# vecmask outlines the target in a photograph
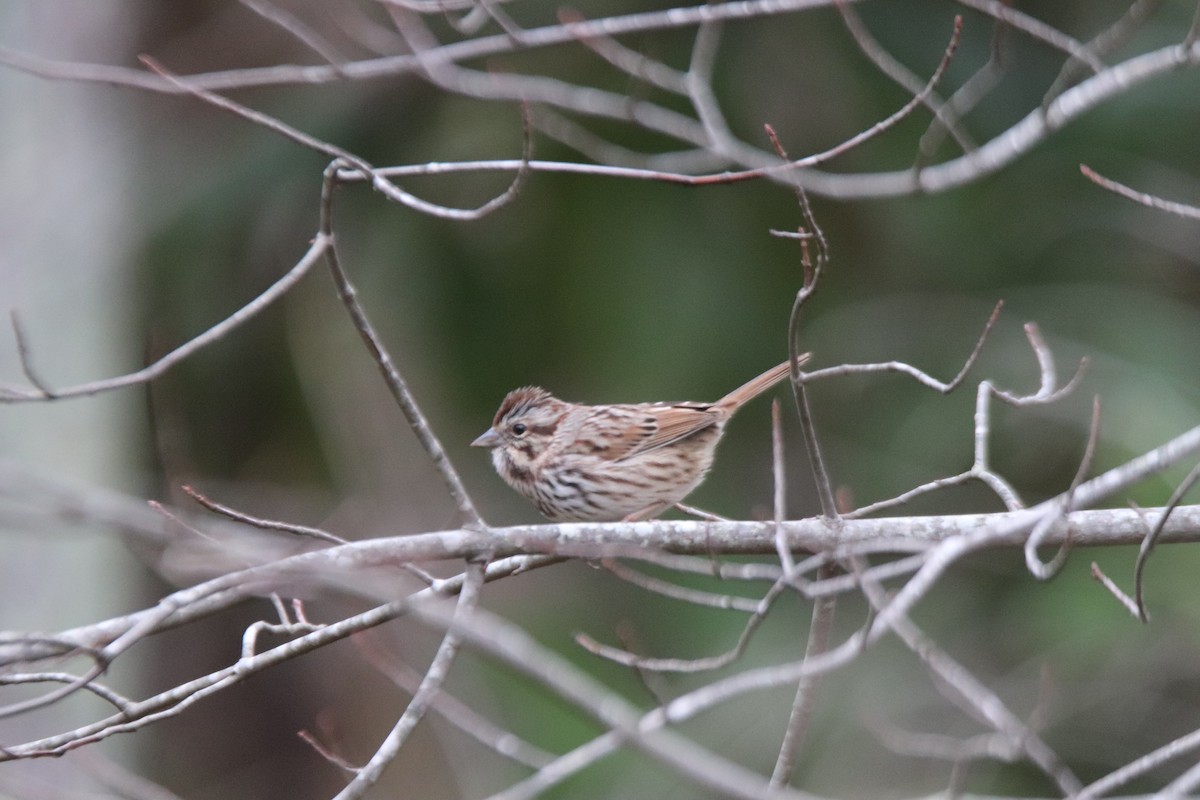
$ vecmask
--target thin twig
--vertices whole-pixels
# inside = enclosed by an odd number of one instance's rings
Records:
[[[1200,784],[1200,763],[1195,763],[1162,789],[1160,796],[1164,800],[1184,800],[1195,797],[1195,790]]]
[[[1131,762],[1086,786],[1079,792],[1073,796],[1072,800],[1097,800],[1109,794],[1121,786],[1148,772],[1159,768],[1164,764],[1182,756],[1187,756],[1200,750],[1200,728],[1177,738]],[[1164,795],[1156,794],[1160,799]]]
[[[57,395],[39,375],[32,362],[32,351],[18,313],[15,309],[10,309],[10,320],[17,347],[17,353],[21,369],[29,383],[39,390],[45,399],[53,399]]]
[[[370,163],[345,149],[319,139],[263,112],[252,109],[213,92],[198,88],[170,72],[152,58],[143,55],[140,60],[150,69],[165,79],[174,83],[187,93],[215,107],[228,112],[282,136],[302,146],[323,154],[360,173],[370,181],[372,187],[388,199],[431,216],[466,221],[479,219],[511,201],[516,195],[526,173],[525,169],[518,169],[513,181],[504,192],[473,208],[454,208],[426,201],[403,190],[378,172]],[[522,163],[528,159],[528,137],[526,137],[526,152]]]
[[[1134,0],[1119,19],[1102,32],[1091,39],[1086,45],[1087,51],[1098,56],[1105,56],[1115,51],[1129,41],[1139,30],[1142,25],[1161,5],[1162,0]],[[1085,65],[1076,58],[1072,57],[1065,63],[1044,96],[1041,104],[1043,109],[1066,88],[1074,83],[1086,70]]]
[[[534,166],[540,164],[555,172],[561,167],[567,173],[576,172],[615,176],[622,170],[629,170],[628,177],[635,180],[659,180],[663,182],[687,184],[696,180],[693,176],[706,174],[721,169],[728,164],[728,159],[701,147],[659,152],[642,152],[625,147],[606,139],[579,122],[549,107],[539,106],[532,113],[534,127],[542,134],[569,147],[585,157],[584,163],[531,161],[531,172],[541,168]],[[395,168],[386,167],[379,170],[383,175]],[[433,165],[420,165],[419,170]]]
[[[729,609],[747,612],[756,612],[760,602],[749,598],[704,591],[683,586],[638,572],[611,558],[601,559],[600,565],[619,579],[645,590],[666,597],[697,605],[721,609]]]
[[[712,521],[730,521],[730,517],[725,517],[681,502],[673,504],[675,509],[686,515],[701,519]]]
[[[874,174],[832,174],[809,171],[802,177],[805,187],[816,193],[840,197],[880,197],[924,191],[941,191],[974,181],[1005,166],[1066,123],[1113,96],[1127,92],[1148,79],[1200,61],[1200,50],[1190,38],[1181,45],[1171,45],[1134,57],[1103,71],[1065,92],[1045,109],[1038,109],[972,153],[922,170],[916,182],[911,170]],[[309,85],[410,73],[433,60],[450,64],[480,59],[519,47],[510,37],[504,34],[448,44],[431,53],[400,55],[349,63],[340,70],[330,66],[276,66],[186,76],[187,86],[211,91],[273,85]],[[589,36],[613,36],[693,25],[709,20],[735,20],[783,14],[822,4],[809,0],[747,0],[611,17],[572,25],[557,24],[523,31],[521,48],[545,47]],[[70,64],[0,47],[0,63],[49,78],[103,82],[177,94],[190,90],[176,83],[132,69],[93,64]],[[658,126],[664,115],[649,103],[632,110],[626,99],[615,94],[609,99],[589,90],[587,95],[614,116],[671,133],[696,146],[703,145],[704,128],[693,120],[671,118],[685,126],[681,129]],[[754,167],[770,164],[769,155],[739,142],[735,160]],[[1011,10],[997,17],[1014,23]]]
[[[181,485],[181,490],[206,509],[234,520],[260,529],[278,531],[316,539],[334,544],[345,544],[348,540],[318,528],[256,517],[234,509],[209,498],[189,485]]]
[[[1194,11],[1192,23],[1186,36],[1181,44],[1181,48],[1185,53],[1190,50],[1200,39],[1200,4],[1198,4],[1196,10]]]
[[[332,241],[324,254],[338,294],[350,317],[355,329],[360,335],[394,399],[447,487],[452,498],[468,526],[481,529],[486,528],[486,524],[476,508],[449,457],[419,406],[358,299],[357,291],[342,266],[336,248],[332,243],[333,228],[332,205],[337,172],[340,165],[336,161],[326,168],[322,194],[321,229]]]
[[[781,787],[771,788],[760,775],[720,754],[703,747],[669,727],[670,716],[664,707],[645,713],[564,658],[538,642],[522,628],[482,608],[477,608],[465,620],[453,620],[453,627],[475,648],[510,665],[587,713],[613,732],[621,743],[632,746],[673,769],[686,779],[725,796],[747,800],[814,800],[813,795]],[[422,622],[445,629],[452,624],[447,611],[430,604],[413,607],[413,616]],[[594,759],[580,759],[576,763],[579,768],[594,763]],[[562,766],[557,762],[546,769]],[[559,780],[566,776],[559,771]]]
[[[335,752],[321,741],[315,734],[305,729],[301,729],[296,735],[308,745],[327,762],[351,774],[355,774],[362,768],[352,763],[347,759]]]
[[[241,659],[246,660],[251,659],[257,654],[258,638],[263,632],[285,636],[298,637],[321,630],[326,625],[318,623],[312,623],[305,619],[301,607],[297,606],[297,619],[292,621],[278,595],[273,594],[272,599],[279,617],[279,623],[272,623],[262,620],[249,624],[243,632],[242,640]]]
[[[56,400],[71,397],[88,396],[120,388],[147,383],[159,377],[169,369],[205,347],[219,340],[252,318],[289,291],[321,258],[332,243],[331,238],[318,234],[303,257],[286,273],[262,293],[217,324],[138,371],[112,378],[85,383],[54,390],[49,394],[41,387],[34,393],[20,387],[0,386],[0,403],[39,400]]]
[[[533,769],[539,769],[553,761],[554,755],[507,730],[503,729],[444,689],[433,699],[432,709],[461,731],[505,758]],[[368,663],[409,694],[415,693],[423,677],[418,671],[385,653],[378,644],[375,637],[368,633],[355,636],[352,640]]]
[[[17,758],[55,756],[114,735],[139,730],[160,720],[176,716],[197,702],[229,686],[245,680],[261,671],[362,630],[378,625],[408,611],[411,606],[409,600],[400,600],[380,606],[299,637],[249,658],[242,658],[232,665],[140,701],[133,702],[120,713],[61,734],[52,735],[0,750],[0,762]],[[116,641],[137,640],[165,620],[158,616],[161,608],[170,604],[167,597],[153,612],[128,628]],[[218,582],[192,589],[200,589],[203,596],[215,593],[213,584]],[[175,596],[197,594],[190,589]]]
[[[796,564],[783,533],[782,524],[786,515],[786,484],[784,464],[784,451],[779,399],[772,401],[772,458],[774,482],[773,505],[773,519],[776,529],[776,548],[784,574],[790,578],[796,571]]]
[[[653,59],[622,44],[613,37],[604,35],[583,35],[578,38],[579,42],[618,69],[657,88],[683,96],[687,91],[686,74]],[[572,26],[571,30],[579,30],[586,19],[579,10],[568,7],[561,7],[555,10],[557,17],[563,24]]]
[[[237,0],[244,6],[259,16],[277,26],[330,64],[336,66],[348,60],[323,36],[290,12],[267,0]]]
[[[1017,761],[1022,754],[1010,737],[997,733],[981,734],[962,739],[942,734],[925,733],[902,729],[877,719],[870,725],[873,735],[889,750],[900,755],[926,759],[936,759],[960,763],[985,758],[1010,763]],[[950,797],[956,796],[949,792]]]
[[[1092,417],[1085,449],[1076,472],[1064,497],[1063,514],[1055,517],[1046,517],[1035,526],[1024,546],[1024,551],[1027,567],[1034,576],[1041,580],[1047,580],[1057,574],[1065,562],[1070,545],[1069,528],[1068,537],[1059,548],[1050,563],[1044,563],[1038,558],[1037,551],[1050,527],[1062,517],[1071,504],[1075,490],[1083,481],[1092,465],[1099,436],[1100,408],[1100,399],[1098,395],[1093,398]]]
[[[950,697],[1005,737],[1056,783],[1065,796],[1072,796],[1082,788],[1081,782],[1050,746],[1004,704],[1000,697],[947,653],[906,615],[902,612],[893,615],[888,625],[928,670],[951,690]],[[881,586],[865,580],[863,586],[864,593],[881,617],[894,609],[894,601],[890,602]]]
[[[985,546],[1025,535],[1045,515],[1058,513],[1061,499],[1056,497],[1029,509],[1011,515],[1008,521],[945,541],[930,550],[925,564],[880,612],[868,636],[869,641],[876,641],[888,630],[892,620],[906,614],[931,588],[950,566],[964,556]],[[1200,451],[1200,426],[1163,445],[1083,483],[1076,490],[1071,505],[1076,508],[1090,506],[1102,499]]]
[[[133,772],[118,762],[104,755],[99,748],[90,748],[76,754],[85,771],[102,785],[112,790],[122,800],[181,800],[180,796],[147,778]]]
[[[859,573],[847,573],[813,581],[803,588],[803,594],[807,597],[815,599],[830,595],[841,594],[858,589],[862,580],[872,580],[878,582],[913,573],[918,570],[925,560],[923,554],[927,547],[921,552],[905,557],[867,567]],[[861,552],[850,552],[837,561],[866,556],[866,548]],[[842,548],[849,552],[855,548]],[[835,559],[831,559],[826,563],[833,563]]]
[[[998,86],[1005,72],[1004,61],[1004,49],[1010,27],[1001,20],[997,20],[993,27],[988,60],[954,91],[921,137],[912,169],[917,172],[924,170],[933,160],[937,150],[949,129],[947,124],[958,124],[986,97]],[[977,149],[972,142],[972,147],[965,149],[964,154]]]
[[[1144,597],[1144,577],[1145,565],[1159,538],[1169,516],[1200,478],[1200,463],[1197,463],[1173,492],[1154,527],[1149,532],[1141,544],[1135,566],[1135,595],[1139,618],[1146,624],[1149,619]]]
[[[404,712],[367,763],[356,772],[352,780],[335,796],[334,800],[358,800],[377,782],[383,771],[394,759],[417,725],[427,712],[445,680],[462,644],[455,622],[470,614],[476,605],[484,579],[486,563],[482,560],[469,563],[466,573],[466,579],[460,592],[452,620],[430,665]]]
[[[1004,306],[1004,300],[999,300],[994,307],[971,351],[956,375],[948,381],[942,381],[920,369],[904,362],[894,361],[865,364],[844,364],[810,371],[806,373],[806,381],[815,381],[835,377],[886,372],[895,372],[909,376],[921,384],[943,394],[948,394],[959,387],[978,360]]]
[[[775,583],[758,603],[756,610],[748,619],[734,647],[720,654],[692,659],[660,658],[639,655],[620,648],[604,645],[585,633],[576,634],[574,639],[577,644],[592,653],[623,665],[650,672],[696,673],[718,669],[733,663],[743,655],[754,634],[765,619],[769,610],[788,584],[782,580]]]
[[[842,18],[843,23],[861,52],[886,76],[914,96],[922,95],[923,81],[890,53],[871,33],[853,6],[844,0],[835,0],[834,4]],[[933,115],[937,123],[953,137],[963,152],[968,152],[976,147],[969,136],[947,112],[945,103],[934,93],[929,93],[922,103]]]
[[[1015,405],[1022,405],[1033,400],[998,389],[990,380],[984,380],[977,386],[974,422],[974,454],[971,468],[962,473],[929,481],[893,497],[866,505],[847,514],[846,518],[859,518],[904,504],[926,493],[977,480],[991,488],[1011,511],[1024,507],[1013,488],[990,468],[988,449],[990,429],[990,397],[998,396]],[[947,395],[961,384],[978,358],[1003,306],[1002,300],[994,308],[973,350],[956,376],[950,382],[943,382],[904,362],[888,362],[883,364],[851,365],[810,373],[809,380],[832,375],[887,371],[894,371],[909,375],[922,384]],[[1051,402],[1064,392],[1055,392],[1053,358],[1034,329],[1027,326],[1026,330],[1039,363],[1041,379],[1039,393],[1039,402]]]
[[[721,108],[713,84],[717,55],[723,25],[717,21],[705,21],[698,26],[694,40],[688,70],[685,77],[686,93],[706,134],[708,151],[728,157],[737,151],[737,141]]]
[[[1138,191],[1101,175],[1085,164],[1080,164],[1080,170],[1083,175],[1100,187],[1133,201],[1152,208],[1192,219],[1200,220],[1200,206],[1192,205],[1166,200],[1150,194]]]
[[[36,673],[14,673],[0,674],[0,686],[32,684],[33,683],[51,683],[72,685],[79,684],[80,676],[63,672],[38,672]],[[131,705],[131,701],[117,692],[93,680],[82,684],[82,689],[93,694],[109,703],[122,712],[127,712]]]
[[[797,180],[793,186],[804,223],[799,229],[801,253],[801,286],[797,293],[788,319],[787,340],[788,352],[791,365],[791,382],[794,400],[799,417],[810,465],[824,517],[836,521],[839,515],[827,466],[821,453],[820,446],[808,401],[805,378],[799,367],[799,328],[800,314],[804,305],[816,292],[822,272],[829,259],[828,243],[813,213],[806,192]],[[787,153],[772,127],[767,125],[765,131],[780,159],[789,161]],[[817,253],[814,259],[810,254],[809,243],[815,241]]]
[[[529,777],[510,786],[499,792],[489,796],[484,800],[534,800],[542,795],[549,789],[584,769],[618,751],[624,744],[622,735],[613,729],[587,742],[566,752],[541,767]]]
[[[790,782],[809,728],[816,701],[816,692],[822,676],[816,674],[799,678],[791,710],[770,781],[772,786],[785,786]],[[836,596],[831,595],[815,599],[813,606],[809,632],[804,655],[805,661],[814,660],[828,651],[837,602]],[[817,580],[830,579],[838,570],[834,564],[826,564],[819,569]]]
[[[720,182],[731,182],[769,175],[783,170],[798,171],[822,164],[849,151],[893,127],[926,102],[942,79],[952,60],[959,44],[963,23],[962,17],[956,15],[951,36],[940,62],[922,89],[895,112],[866,129],[848,138],[831,148],[799,159],[789,160],[775,138],[774,133],[770,132],[776,151],[788,164],[727,173],[726,178]],[[804,188],[801,180],[795,180],[796,188]]]
[[[1103,572],[1096,562],[1092,562],[1090,569],[1093,577],[1099,582],[1136,618],[1140,618],[1140,612],[1136,602],[1118,587],[1116,583]]]
[[[956,0],[962,5],[972,8],[989,15],[1041,41],[1066,53],[1096,73],[1101,72],[1106,66],[1087,45],[1062,31],[998,0]]]

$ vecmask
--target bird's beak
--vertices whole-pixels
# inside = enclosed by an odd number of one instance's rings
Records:
[[[495,447],[501,445],[501,439],[494,429],[489,428],[486,432],[471,443],[472,447]]]

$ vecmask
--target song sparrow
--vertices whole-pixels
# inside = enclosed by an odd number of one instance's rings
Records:
[[[700,484],[709,470],[726,422],[741,406],[788,376],[789,364],[785,362],[760,375],[714,403],[653,403],[592,406],[563,402],[537,386],[512,390],[503,400],[489,430],[472,442],[472,446],[492,448],[492,461],[497,472],[511,487],[532,501],[542,514],[554,521],[609,521],[651,518],[680,501]],[[806,362],[810,354],[799,356],[798,363]]]

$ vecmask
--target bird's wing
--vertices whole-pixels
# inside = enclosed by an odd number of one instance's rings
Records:
[[[571,449],[575,452],[617,461],[670,444],[693,434],[717,422],[721,415],[706,404],[681,404],[609,405],[598,407],[583,423],[575,434]]]
[[[709,404],[681,404],[666,404],[656,407],[655,415],[657,422],[657,431],[643,442],[638,451],[640,452],[668,445],[692,435],[716,423],[721,417]]]

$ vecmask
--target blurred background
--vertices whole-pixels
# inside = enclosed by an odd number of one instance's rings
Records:
[[[1195,424],[1200,403],[1200,225],[1107,194],[1079,175],[1079,164],[1168,199],[1200,204],[1200,73],[1189,69],[1140,84],[1073,122],[997,173],[956,191],[878,200],[811,198],[832,258],[801,329],[816,366],[901,359],[946,380],[958,371],[998,299],[1006,306],[973,376],[1031,392],[1039,375],[1021,325],[1037,322],[1067,379],[1083,356],[1091,363],[1079,391],[1054,406],[994,410],[992,462],[1031,505],[1066,488],[1083,452],[1093,394],[1104,403],[1095,473],[1154,447]],[[508,389],[533,382],[570,401],[712,400],[786,356],[786,318],[802,278],[798,244],[769,234],[801,222],[792,190],[764,181],[700,189],[598,177],[531,174],[515,201],[477,223],[439,220],[390,204],[363,186],[340,189],[335,222],[344,261],[371,317],[489,523],[537,522],[537,513],[499,481],[484,453],[469,448]],[[198,573],[165,565],[155,544],[45,509],[21,480],[40,475],[85,496],[108,491],[194,509],[178,489],[185,482],[247,513],[323,527],[351,539],[453,528],[454,510],[318,267],[279,304],[147,387],[68,401],[0,407],[0,630],[57,630],[140,608]],[[135,370],[232,313],[293,266],[315,233],[323,157],[195,100],[88,82],[47,80],[4,66],[0,83],[0,301],[18,315],[42,380],[58,387]],[[1036,714],[1049,741],[1087,781],[1200,724],[1194,547],[1172,547],[1150,563],[1152,626],[1139,626],[1089,578],[1092,559],[1128,585],[1135,550],[1075,553],[1056,581],[1034,582],[1017,552],[989,552],[966,561],[920,608],[916,620],[1022,714]],[[0,798],[125,796],[103,777],[119,762],[186,799],[331,797],[346,778],[294,735],[308,728],[355,763],[367,759],[407,698],[347,641],[250,681],[157,727],[53,762],[0,766]],[[865,59],[833,9],[727,24],[713,82],[734,134],[759,147],[770,123],[794,158],[830,147],[890,114],[910,97]],[[240,3],[41,0],[0,6],[0,46],[59,60],[136,67],[146,53],[179,74],[320,60],[311,51]],[[519,157],[522,114],[513,104],[458,97],[411,76],[330,85],[239,90],[230,96],[381,165]],[[796,785],[833,796],[905,796],[944,788],[951,769],[945,762],[889,753],[878,730],[890,726],[966,737],[980,729],[945,701],[911,654],[891,642],[825,682]],[[814,412],[835,483],[861,506],[970,466],[974,382],[945,397],[898,376],[825,381],[813,389]],[[611,643],[622,625],[648,654],[693,657],[731,647],[742,620],[658,599],[578,563],[488,586],[483,601],[643,704],[650,700],[636,677],[578,651],[569,637],[580,629]],[[938,65],[957,12],[965,16],[964,38],[944,85],[957,88],[989,58],[992,21],[950,2],[860,3],[861,19],[894,56],[923,78]],[[523,774],[434,720],[387,774],[377,796],[483,797]],[[265,603],[145,642],[111,681],[139,697],[231,662],[246,624],[270,612]],[[587,721],[517,677],[469,656],[450,688],[540,746],[559,752],[597,733]],[[731,517],[767,516],[771,502],[769,402],[751,404],[730,427],[711,477],[689,502]],[[1035,109],[1062,66],[1063,53],[1009,31],[1000,85],[966,120],[975,142],[987,141]],[[765,694],[695,722],[705,744],[758,767],[772,763],[791,694]],[[637,755],[606,760],[548,796],[673,798],[708,796]],[[322,32],[349,58],[368,57],[354,30],[383,50],[402,51],[379,5],[298,0],[279,5]],[[475,68],[543,74],[639,96],[648,90],[577,44],[497,57]],[[930,117],[922,111],[827,167],[847,174],[909,167]],[[1020,3],[1020,8],[1086,42],[1126,11],[1120,2]],[[450,205],[475,206],[503,189],[510,175],[472,173],[400,181],[407,190]],[[739,668],[797,657],[803,646],[807,608],[774,614]],[[1166,1],[1109,63],[1183,40],[1195,5]],[[984,762],[967,770],[967,789],[996,794],[1050,791],[1031,767]],[[378,647],[421,669],[438,641],[432,632],[400,623],[372,634]],[[790,515],[818,514],[795,420],[786,414]],[[1002,504],[980,487],[926,496],[903,513],[994,512]],[[621,43],[684,69],[694,34],[691,29],[631,35]],[[0,721],[0,746],[96,716],[83,701],[57,717]],[[620,123],[583,121],[596,133],[636,151],[659,151],[664,139]],[[0,324],[0,381],[24,384],[12,328]],[[1186,466],[1113,501],[1162,504]],[[503,8],[523,26],[553,25],[555,5],[517,1]],[[535,158],[581,161],[570,147],[536,134]],[[317,598],[309,616],[331,618],[354,607],[346,598]],[[864,609],[850,601],[840,609],[837,638],[861,624]],[[579,9],[592,18],[646,8],[609,2]],[[700,679],[667,677],[656,690],[669,697]]]

